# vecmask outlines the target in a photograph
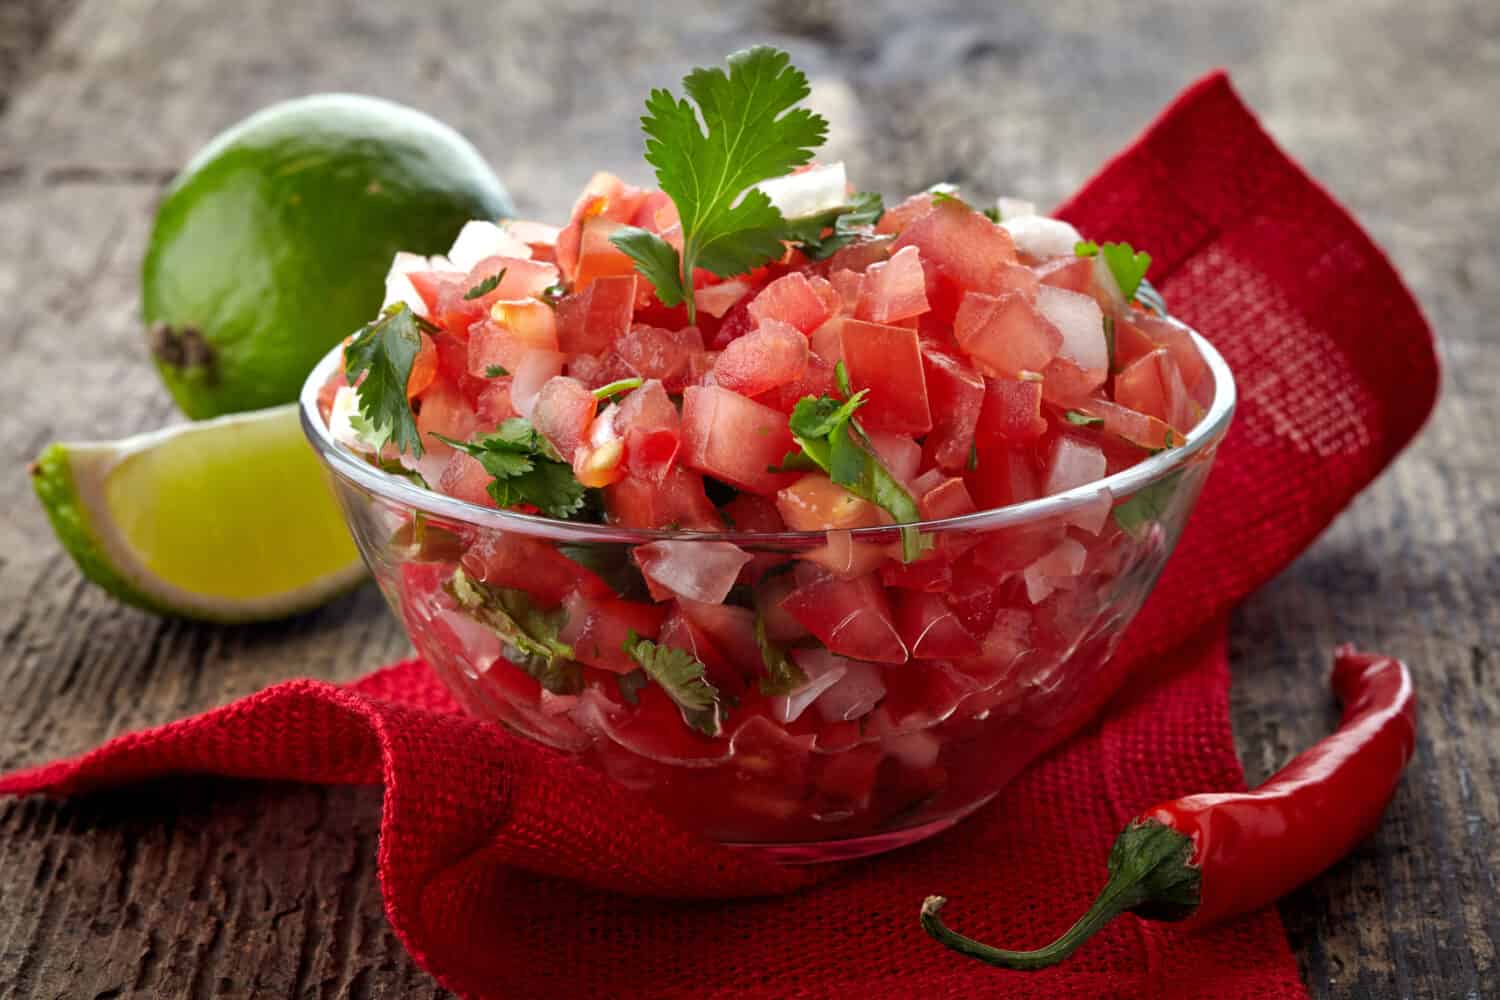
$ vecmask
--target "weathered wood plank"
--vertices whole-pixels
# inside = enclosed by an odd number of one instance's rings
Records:
[[[653,17],[595,3],[506,4],[168,0],[19,1],[0,7],[0,294],[0,393],[9,415],[1,424],[0,575],[0,768],[79,750],[111,734],[219,704],[293,673],[343,680],[404,651],[406,642],[369,587],[292,624],[209,630],[121,609],[84,584],[57,550],[19,470],[46,440],[143,430],[175,418],[145,361],[136,318],[136,273],[159,183],[214,131],[270,100],[318,89],[362,90],[425,106],[468,133],[514,187],[523,212],[556,217],[595,166],[644,180],[635,121],[640,93],[753,38],[786,43],[814,78],[815,100],[836,122],[831,144],[863,183],[892,193],[951,178],[977,194],[1021,193],[1047,203],[1067,193],[1197,72],[1225,63],[1282,141],[1362,217],[1405,273],[1445,339],[1446,398],[1423,440],[1308,553],[1240,612],[1235,627],[1237,741],[1253,781],[1322,733],[1334,716],[1323,683],[1331,644],[1349,638],[1410,657],[1424,695],[1420,755],[1382,830],[1350,860],[1287,901],[1282,910],[1314,996],[1494,996],[1500,968],[1497,642],[1500,516],[1500,366],[1492,317],[1500,312],[1500,196],[1492,183],[1500,136],[1485,127],[1499,98],[1493,51],[1500,15],[1495,5],[1340,1],[1285,8],[1238,3],[869,3],[659,4]],[[0,803],[0,994],[11,996],[241,995],[296,996],[438,995],[386,928],[372,874],[377,792],[191,782],[64,804]],[[38,25],[69,11],[44,47]]]

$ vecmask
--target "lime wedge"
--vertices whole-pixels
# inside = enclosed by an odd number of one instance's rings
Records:
[[[53,443],[31,465],[32,482],[60,540],[87,577],[123,601],[164,614],[220,622],[242,622],[278,618],[319,605],[358,582],[365,572],[317,459],[300,432],[296,403],[105,442]]]

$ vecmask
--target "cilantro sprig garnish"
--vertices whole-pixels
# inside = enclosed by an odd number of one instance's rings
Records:
[[[718,690],[705,678],[706,666],[691,653],[674,647],[661,646],[649,639],[643,638],[631,630],[621,647],[652,680],[658,684],[681,711],[684,719],[691,727],[711,737],[717,736],[722,732],[723,710]]]
[[[413,312],[404,302],[387,307],[378,318],[355,333],[344,349],[345,378],[355,387],[359,405],[357,430],[379,448],[391,440],[402,454],[410,449],[414,456],[422,456],[423,449],[406,390],[414,360],[421,348],[421,333],[436,333],[436,328]]]
[[[797,691],[808,683],[807,675],[787,654],[784,650],[769,639],[763,616],[757,614],[755,622],[755,636],[766,672],[759,682],[760,693],[768,696],[787,695]]]
[[[574,660],[574,649],[558,637],[567,617],[561,609],[547,613],[535,607],[524,591],[508,588],[494,587],[472,580],[460,567],[444,585],[444,589],[470,616],[499,635],[507,643],[506,658],[532,676],[547,690],[555,694],[580,694],[583,688],[581,667]]]
[[[529,503],[551,517],[565,519],[577,514],[585,506],[585,488],[574,476],[570,465],[564,462],[549,442],[524,418],[515,417],[505,420],[495,432],[462,443],[435,433],[434,437],[476,459],[494,479],[487,487],[490,495],[501,508]]]
[[[498,272],[484,279],[467,290],[462,298],[466,301],[470,301],[481,298],[496,289],[506,273],[506,268],[501,268]]]
[[[796,105],[811,92],[804,74],[791,65],[788,53],[763,45],[731,54],[727,73],[718,67],[693,69],[682,81],[690,102],[661,88],[651,91],[641,125],[647,138],[645,159],[655,168],[660,189],[673,199],[682,223],[682,253],[654,233],[635,227],[623,227],[610,237],[613,243],[635,261],[638,270],[654,285],[661,301],[670,307],[686,302],[690,321],[694,320],[693,273],[699,267],[725,278],[744,273],[783,255],[788,224],[767,195],[753,186],[808,162],[826,137],[827,123],[820,115]]]
[[[826,396],[801,398],[795,406],[789,419],[789,428],[801,451],[789,453],[783,460],[781,468],[790,469],[815,467],[827,473],[834,483],[888,511],[900,526],[903,562],[911,562],[918,558],[925,547],[924,540],[915,525],[920,515],[915,499],[878,459],[865,434],[854,419],[854,414],[867,400],[868,390],[862,389],[842,401]]]
[[[1080,241],[1075,246],[1075,254],[1080,257],[1102,256],[1126,301],[1134,300],[1152,260],[1151,255],[1143,251],[1137,253],[1129,243],[1105,243],[1101,245],[1093,241]]]

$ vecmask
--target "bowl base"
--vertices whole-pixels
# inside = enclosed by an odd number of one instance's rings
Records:
[[[997,793],[992,793],[952,815],[920,825],[889,832],[833,841],[802,843],[725,843],[726,847],[758,854],[768,860],[787,865],[800,865],[847,861],[880,854],[916,843],[947,830],[991,801]]]

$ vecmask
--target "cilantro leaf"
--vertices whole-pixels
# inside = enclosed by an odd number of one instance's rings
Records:
[[[431,489],[425,478],[419,471],[405,467],[398,459],[379,457],[378,453],[370,459],[371,464],[381,471],[402,478],[424,489]]]
[[[571,466],[563,462],[545,438],[525,419],[517,417],[505,420],[496,432],[479,436],[468,442],[461,442],[434,434],[439,440],[474,457],[495,480],[488,485],[489,495],[503,508],[529,503],[551,517],[566,519],[584,509],[585,489],[573,474]]]
[[[420,437],[406,392],[412,366],[421,345],[421,332],[432,327],[412,312],[404,302],[388,307],[376,320],[362,328],[350,339],[344,350],[345,378],[356,388],[362,425],[356,428],[373,442],[393,440],[399,452],[410,450],[417,457],[423,453]]]
[[[1064,412],[1065,421],[1073,426],[1088,427],[1100,426],[1104,424],[1103,418],[1077,410],[1070,409]]]
[[[759,680],[760,693],[770,696],[790,694],[807,684],[808,679],[804,671],[789,658],[785,651],[771,641],[767,636],[764,617],[758,614],[755,621],[755,636],[767,674]]]
[[[957,186],[949,182],[940,182],[930,186],[926,193],[931,194],[931,201],[934,206],[951,201],[966,204],[960,194]]]
[[[637,669],[624,674],[615,675],[622,698],[630,705],[635,705],[639,703],[639,691],[648,683],[650,679],[643,669]]]
[[[1120,529],[1139,538],[1150,524],[1159,521],[1167,511],[1184,470],[1179,470],[1142,488],[1129,498],[1114,508],[1112,514]]]
[[[992,222],[998,224],[1002,221],[1002,215],[998,206],[992,206],[984,209],[982,213]]]
[[[921,518],[914,498],[879,460],[853,416],[866,400],[868,391],[860,390],[843,402],[827,397],[805,397],[796,404],[789,419],[789,427],[802,455],[790,454],[782,461],[782,469],[795,468],[807,461],[826,472],[835,483],[887,510],[901,527],[903,560],[914,561],[930,543],[914,526]]]
[[[1102,256],[1110,270],[1122,294],[1127,301],[1134,300],[1152,260],[1150,253],[1136,251],[1127,243],[1106,243],[1101,245],[1093,241],[1080,241],[1075,246],[1075,255],[1082,257]]]
[[[643,378],[639,376],[617,380],[593,390],[593,394],[596,400],[603,401],[617,395],[640,387],[643,383]]]
[[[492,630],[503,639],[506,659],[532,676],[547,690],[555,694],[579,694],[583,688],[581,667],[573,660],[574,649],[557,638],[567,617],[561,610],[546,612],[537,609],[524,591],[491,586],[472,580],[460,567],[444,586],[445,591],[474,619]]]
[[[488,365],[485,371],[485,377],[491,379],[510,375],[509,371],[501,365]]]
[[[647,138],[645,159],[654,167],[660,188],[672,198],[682,222],[683,246],[680,257],[658,238],[650,239],[628,230],[611,235],[612,242],[631,257],[666,304],[687,303],[690,321],[694,318],[692,275],[700,267],[725,278],[744,273],[784,254],[785,221],[766,193],[752,187],[810,161],[814,149],[823,143],[828,125],[822,117],[796,105],[810,93],[805,75],[790,64],[788,53],[765,45],[731,54],[727,73],[718,67],[693,69],[682,81],[689,101],[660,88],[649,94],[641,126]]]
[[[466,291],[463,297],[464,301],[471,301],[480,298],[496,289],[506,273],[506,268],[501,268],[498,272],[483,280]]]
[[[835,363],[835,378],[836,386],[843,395],[847,397],[852,395],[852,389],[845,362],[841,359]]]
[[[705,677],[706,666],[691,653],[674,647],[661,646],[651,640],[643,638],[631,630],[621,648],[656,682],[679,708],[689,726],[709,736],[718,736],[722,730],[722,708],[719,692]]]
[[[859,192],[852,196],[848,204],[830,211],[789,223],[787,238],[797,243],[804,254],[813,260],[824,260],[863,234],[877,223],[884,212],[883,197],[877,192]],[[824,230],[832,230],[825,236]]]

